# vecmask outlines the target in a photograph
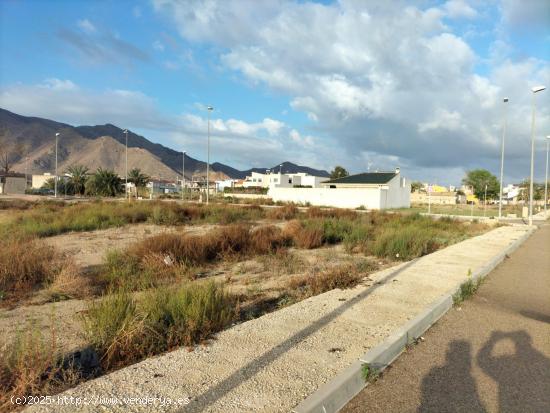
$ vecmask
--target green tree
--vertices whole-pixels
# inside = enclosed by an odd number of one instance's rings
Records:
[[[85,187],[88,176],[89,169],[82,165],[72,165],[67,168],[66,174],[68,175],[67,182],[68,189],[73,193],[77,195],[84,195],[85,191]]]
[[[86,180],[85,189],[86,194],[107,197],[113,197],[123,192],[123,181],[114,171],[101,168],[98,168],[97,171]]]
[[[423,184],[421,182],[417,181],[413,181],[411,184],[411,192],[415,192],[421,190],[419,189],[423,188]]]
[[[59,195],[67,194],[68,195],[73,195],[74,193],[67,183],[65,179],[61,176],[60,176],[57,183],[57,190]],[[42,189],[43,188],[51,190],[55,190],[55,178],[53,177],[44,182],[44,184],[42,185]]]
[[[519,186],[522,189],[517,199],[521,200],[528,201],[530,194],[530,179],[526,179],[520,183]],[[542,200],[544,197],[544,184],[540,183],[534,182],[533,187],[533,198],[536,202],[536,200]]]
[[[499,179],[487,170],[483,169],[475,169],[477,170],[468,171],[466,177],[462,179],[463,184],[473,187],[473,191],[476,197],[480,200],[484,200],[485,188],[487,185],[487,199],[494,199],[498,197],[500,189]]]
[[[347,170],[341,166],[336,166],[332,172],[330,174],[330,178],[333,179],[343,178],[344,177],[349,176],[349,174]]]
[[[136,199],[139,195],[139,188],[145,188],[147,184],[149,181],[150,177],[145,174],[142,173],[140,169],[136,168],[134,168],[129,172],[128,177],[128,182],[130,182],[134,184],[136,188]]]

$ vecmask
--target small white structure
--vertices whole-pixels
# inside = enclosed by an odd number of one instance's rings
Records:
[[[34,189],[38,189],[42,188],[47,181],[54,178],[54,175],[47,173],[37,175],[39,174],[33,174],[32,177],[31,187]]]
[[[24,194],[27,186],[26,178],[24,174],[14,173],[11,172],[7,174],[0,174],[0,194]]]
[[[223,192],[225,188],[233,188],[235,185],[236,180],[232,179],[228,179],[224,180],[219,180],[215,181],[215,185],[217,193],[218,192]]]
[[[410,207],[410,185],[397,169],[395,172],[385,172],[363,173],[322,182],[318,188],[275,187],[271,186],[267,195],[275,201],[290,202],[313,205],[346,208],[357,208],[362,207],[369,209],[406,208]]]

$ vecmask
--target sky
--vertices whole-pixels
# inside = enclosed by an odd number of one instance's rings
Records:
[[[93,0],[0,0],[0,107],[22,115],[43,117],[75,125],[114,124],[205,161],[208,124],[207,106],[211,105],[211,159],[237,168],[270,167],[286,161],[329,170],[340,164],[353,173],[400,168],[403,175],[411,179],[447,185],[459,183],[467,170],[484,167],[499,176],[503,125],[506,118],[505,185],[529,177],[532,109],[536,103],[535,178],[544,180],[546,147],[545,136],[550,134],[550,89],[533,95],[531,87],[550,84],[550,3],[546,0],[484,0],[414,1],[342,0],[338,1],[274,0]]]

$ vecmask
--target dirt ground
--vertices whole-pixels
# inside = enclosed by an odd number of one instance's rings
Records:
[[[337,265],[375,259],[348,254],[341,245],[337,245],[313,250],[291,249],[282,255],[257,257],[242,261],[224,261],[197,269],[197,278],[206,278],[225,282],[229,291],[236,294],[259,300],[278,297],[284,292],[289,281],[294,276],[311,272],[320,272]],[[41,332],[47,340],[51,335],[51,326],[55,326],[57,343],[66,351],[72,351],[85,344],[82,328],[81,315],[88,305],[87,300],[78,300],[74,299],[52,303],[46,290],[36,292],[29,300],[15,308],[9,309],[0,309],[0,330],[6,333],[2,337],[10,339],[16,335],[18,330],[27,330],[33,326]],[[107,252],[114,249],[124,249],[134,242],[157,234],[179,232],[197,234],[202,234],[214,229],[215,225],[200,225],[171,227],[148,224],[137,224],[95,231],[64,234],[43,239],[49,244],[54,246],[76,262],[85,276],[93,276],[93,269],[101,265]],[[392,265],[376,258],[375,262],[382,268]],[[269,224],[260,220],[256,225]],[[286,222],[279,222],[277,226],[284,226]],[[0,349],[4,340],[0,339]]]

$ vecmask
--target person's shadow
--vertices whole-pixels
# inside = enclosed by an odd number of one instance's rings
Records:
[[[421,388],[422,393],[421,398],[421,403],[418,410],[419,413],[432,412],[436,413],[453,412],[484,412],[486,411],[478,395],[475,382],[471,372],[472,357],[471,352],[471,345],[467,341],[461,340],[457,340],[450,343],[449,348],[446,354],[446,364],[442,367],[435,367],[423,378]]]
[[[477,357],[477,362],[480,368],[497,382],[499,395],[499,411],[506,412],[550,412],[550,360],[532,346],[531,338],[527,332],[523,331],[506,332],[496,331],[491,336],[487,343],[480,350]],[[496,343],[504,339],[511,339],[515,345],[515,353],[496,356],[491,354]]]

